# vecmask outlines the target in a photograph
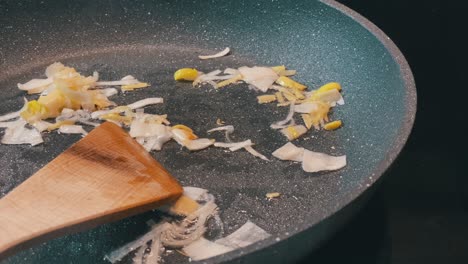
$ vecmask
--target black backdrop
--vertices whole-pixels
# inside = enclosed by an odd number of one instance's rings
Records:
[[[301,263],[409,263],[468,263],[468,156],[466,145],[468,113],[466,109],[468,84],[468,59],[467,55],[468,9],[463,1],[421,0],[339,0],[344,4],[368,18],[384,31],[399,47],[409,62],[415,77],[418,95],[418,107],[415,126],[407,145],[397,161],[387,174],[373,199],[355,219],[317,251],[307,256]]]

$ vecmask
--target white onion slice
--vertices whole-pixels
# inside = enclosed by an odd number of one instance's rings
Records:
[[[52,78],[48,78],[46,79],[33,79],[24,84],[18,83],[17,85],[20,90],[28,91],[32,91],[35,93],[40,93],[46,89],[49,85],[53,84],[53,80]]]
[[[59,133],[68,134],[78,134],[87,135],[88,133],[84,130],[82,126],[78,125],[63,125],[61,126],[60,126],[58,131]]]
[[[271,236],[270,234],[250,221],[247,221],[244,225],[231,234],[224,238],[216,240],[215,242],[222,245],[233,248],[239,248],[248,246],[254,243],[267,238]]]
[[[220,255],[231,251],[235,249],[228,247],[221,244],[210,241],[204,238],[201,238],[196,241],[183,248],[183,252],[193,260],[197,261],[202,260],[219,255]]]
[[[206,138],[198,138],[200,139],[191,140],[187,141],[184,146],[188,149],[192,151],[204,149],[214,144],[214,140]]]
[[[265,156],[254,149],[253,148],[252,146],[247,146],[243,148],[247,149],[245,150],[247,151],[254,156],[258,157],[263,160],[268,161],[270,160]]]
[[[342,168],[346,166],[346,155],[340,156],[332,156],[322,153],[310,151],[305,149],[304,151],[302,165],[303,170],[307,172],[313,172],[324,171],[337,170]]]
[[[9,126],[5,131],[5,133],[1,141],[2,144],[29,144],[33,146],[43,143],[43,140],[40,133],[35,129],[30,129],[25,127],[26,121],[21,119],[16,121],[16,124]]]
[[[219,70],[215,70],[203,75],[200,76],[214,76],[220,74],[222,71],[218,69]]]
[[[277,158],[283,160],[288,160],[300,162],[304,159],[303,158],[304,148],[300,148],[296,146],[290,142],[289,142],[284,145],[273,152],[272,155]]]
[[[184,193],[184,195],[196,201],[199,201],[205,199],[206,195],[208,194],[208,190],[196,187],[186,186],[188,187],[183,187]]]
[[[227,74],[236,76],[240,74],[239,70],[231,68],[227,68],[224,70],[224,74]]]
[[[1,122],[0,123],[0,128],[7,128],[15,126],[17,126],[18,122],[18,120],[13,121]]]
[[[0,122],[5,121],[6,121],[17,118],[19,117],[21,112],[23,111],[21,110],[19,111],[10,113],[0,116]]]
[[[102,89],[98,90],[105,96],[108,97],[118,94],[118,90],[115,88],[104,88],[106,89]]]
[[[276,129],[280,129],[286,127],[288,123],[289,122],[293,120],[293,116],[295,111],[295,106],[294,102],[291,102],[288,114],[285,119],[280,121],[276,122],[270,126],[271,128]]]
[[[32,125],[39,131],[37,132],[42,132],[46,130],[48,127],[52,125],[52,123],[45,121],[41,120],[36,122]]]
[[[225,56],[230,52],[230,48],[228,47],[224,49],[224,50],[213,55],[202,55],[198,56],[199,58],[205,60],[203,59],[208,59],[217,58]]]
[[[171,133],[170,128],[164,125],[160,124],[150,123],[146,123],[140,120],[134,120],[131,124],[129,133],[131,137],[151,137],[160,136],[168,134],[171,135]]]
[[[317,111],[319,108],[318,104],[313,102],[307,102],[309,103],[304,103],[296,105],[295,104],[294,111],[297,113],[310,113],[313,111]]]
[[[127,106],[133,110],[139,108],[141,108],[150,105],[163,103],[164,102],[163,98],[158,97],[154,97],[152,98],[148,98],[141,100],[138,101],[128,105]]]
[[[213,76],[203,75],[199,77],[199,82],[205,82],[219,80],[225,80],[230,79],[235,77],[237,75],[226,75],[218,76],[220,75]]]
[[[227,142],[231,142],[230,135],[231,134],[234,132],[234,126],[230,125],[226,125],[228,126],[223,126],[211,129],[206,132],[211,133],[217,131],[225,131],[225,137],[227,141]]]
[[[331,90],[319,93],[318,95],[317,93],[317,100],[318,100],[329,103],[331,106],[335,106],[335,104],[342,105],[344,104],[344,100],[341,94],[338,90],[334,89],[331,89]]]
[[[55,74],[59,72],[66,67],[61,63],[59,62],[55,62],[48,66],[45,71],[45,75],[49,78],[52,78]]]
[[[184,253],[189,256],[193,260],[202,260],[226,253],[235,249],[245,247],[250,245],[254,243],[267,238],[271,236],[271,235],[250,221],[247,221],[244,225],[234,232],[227,237],[216,240],[213,242],[203,238],[200,239],[183,248]]]
[[[223,142],[215,142],[214,145],[215,147],[228,148],[232,151],[235,151],[245,147],[253,145],[252,141],[250,140],[244,140],[246,141],[238,142],[227,143]]]
[[[243,79],[246,83],[254,86],[263,92],[266,92],[279,77],[271,68],[267,67],[261,67],[255,66],[251,68],[245,66],[238,69],[243,77]]]
[[[209,133],[211,133],[217,131],[230,131],[232,133],[234,131],[234,127],[231,125],[226,125],[228,126],[223,126],[214,128],[207,131]]]
[[[119,81],[104,81],[96,82],[96,85],[99,86],[105,86],[124,85],[130,85],[135,84],[141,82],[138,80],[130,75],[124,77]]]

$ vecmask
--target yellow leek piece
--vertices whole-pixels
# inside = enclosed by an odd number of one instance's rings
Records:
[[[283,96],[289,101],[296,101],[297,99],[297,97],[293,94],[285,91],[284,93],[283,91]]]
[[[335,130],[342,126],[342,121],[340,120],[336,120],[338,121],[333,121],[326,124],[325,124],[323,128],[326,130]]]
[[[149,86],[150,86],[150,84],[141,82],[139,82],[139,83],[127,85],[122,85],[121,88],[122,91],[131,91],[136,89],[145,88]]]
[[[294,126],[290,126],[286,128],[289,134],[289,137],[291,140],[296,139],[300,136],[299,132],[297,130]]]
[[[280,76],[276,81],[276,83],[284,87],[296,89],[301,91],[306,89],[308,87],[298,82],[297,82],[286,76]]]
[[[339,83],[335,82],[330,82],[320,87],[317,91],[318,93],[325,92],[330,90],[335,89],[339,91],[341,91],[341,85]]]
[[[105,120],[109,120],[121,123],[123,123],[126,125],[130,125],[132,121],[132,117],[128,116],[123,116],[117,113],[109,113],[107,114],[106,114],[99,116],[99,118]]]
[[[177,81],[194,81],[198,76],[198,72],[196,69],[192,68],[184,68],[177,70],[174,74],[174,79]]]
[[[192,129],[187,126],[180,124],[179,124],[172,127],[174,129],[179,129],[185,131],[185,135],[186,134],[188,139],[191,140],[197,139],[199,137],[194,134]]]
[[[305,125],[308,128],[306,129],[310,129],[312,127],[313,123],[312,116],[311,118],[310,114],[302,114],[301,116]]]
[[[231,84],[235,83],[243,79],[242,75],[239,74],[232,78],[222,81],[217,84],[217,88],[220,88],[228,85]]]
[[[185,216],[190,214],[194,212],[199,208],[199,204],[195,201],[192,199],[184,195],[182,195],[179,199],[174,202],[169,209],[169,212],[173,214],[179,215],[183,215]]]
[[[280,75],[280,73],[286,70],[286,67],[284,65],[281,65],[277,66],[271,67],[272,70],[279,75]]]
[[[266,196],[269,200],[280,197],[282,195],[278,192],[270,192],[272,193],[267,193]]]
[[[276,95],[272,94],[273,95],[263,95],[257,96],[258,102],[260,104],[268,103],[276,101]]]
[[[34,122],[38,120],[38,119],[42,119],[46,117],[48,110],[46,106],[42,104],[35,100],[31,100],[33,101],[29,101],[26,105],[26,109],[21,112],[20,115],[23,119],[29,122]]]
[[[278,103],[284,103],[285,101],[284,97],[281,92],[277,92],[275,93]]]

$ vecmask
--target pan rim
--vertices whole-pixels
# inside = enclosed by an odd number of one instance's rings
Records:
[[[402,123],[394,143],[388,151],[385,158],[381,161],[373,172],[373,176],[370,184],[364,184],[360,187],[346,194],[342,200],[347,202],[342,202],[337,205],[333,211],[328,212],[326,216],[319,220],[310,222],[302,223],[295,228],[288,231],[288,235],[278,236],[272,236],[247,247],[239,249],[201,261],[206,264],[221,263],[238,259],[257,251],[264,250],[278,242],[277,237],[281,240],[288,239],[311,228],[321,222],[325,221],[353,202],[375,183],[377,182],[398,156],[405,145],[411,133],[416,116],[417,102],[417,94],[415,81],[409,64],[403,54],[397,46],[381,29],[359,13],[335,0],[317,0],[320,2],[340,12],[354,20],[376,37],[379,42],[384,46],[399,67],[400,73],[405,89],[404,105],[406,110]]]

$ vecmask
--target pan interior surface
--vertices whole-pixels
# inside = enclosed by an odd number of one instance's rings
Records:
[[[398,64],[387,49],[371,32],[343,13],[318,1],[254,1],[172,1],[168,2],[126,1],[99,3],[84,0],[75,2],[21,3],[6,1],[0,9],[8,11],[0,18],[2,40],[0,44],[0,115],[21,108],[23,94],[15,85],[42,76],[46,66],[58,60],[88,75],[97,70],[102,80],[114,80],[130,74],[143,81],[151,83],[151,87],[110,98],[120,105],[149,97],[163,97],[166,103],[145,108],[146,113],[167,114],[172,124],[184,124],[192,128],[200,137],[208,137],[207,130],[214,127],[218,118],[236,127],[232,139],[236,141],[251,139],[258,151],[269,157],[274,150],[287,142],[280,133],[269,128],[270,124],[285,117],[289,109],[257,104],[256,93],[243,84],[223,88],[218,91],[208,86],[193,89],[190,83],[175,83],[172,75],[178,68],[193,67],[202,71],[258,65],[284,65],[299,72],[295,79],[314,89],[330,81],[341,82],[346,104],[335,108],[330,118],[343,120],[344,127],[334,132],[312,131],[294,143],[302,147],[335,155],[347,154],[348,166],[339,171],[311,174],[304,173],[299,164],[272,159],[268,162],[254,158],[247,152],[239,151],[230,153],[216,147],[192,153],[171,141],[153,156],[184,185],[206,188],[216,196],[227,235],[250,220],[273,235],[271,239],[252,246],[244,252],[262,249],[276,240],[285,239],[325,219],[348,204],[379,178],[382,172],[376,169],[389,166],[389,152],[397,143],[407,118],[408,104],[407,92]],[[105,263],[103,255],[133,239],[147,230],[145,221],[160,217],[155,211],[55,240],[20,253],[8,259],[5,263]],[[34,147],[19,145],[0,145],[0,196],[4,195],[80,138],[52,133],[44,136],[44,144]],[[220,50],[231,46],[232,55],[214,60],[200,61],[197,56]],[[175,253],[163,257],[166,263],[179,263],[189,261]],[[267,192],[280,192],[283,196],[272,201],[264,199]],[[223,134],[210,134],[211,138],[224,142]],[[245,254],[237,252],[232,257]],[[57,21],[51,24],[51,16]]]

